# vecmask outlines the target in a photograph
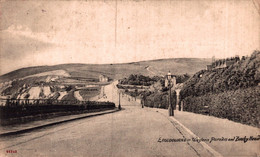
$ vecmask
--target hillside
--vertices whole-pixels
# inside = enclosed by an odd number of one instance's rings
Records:
[[[260,90],[260,51],[255,51],[250,57],[244,58],[227,67],[223,68],[208,70],[203,70],[198,72],[192,77],[184,83],[181,93],[181,98],[184,105],[184,110],[186,111],[210,115],[222,118],[226,118],[230,120],[238,122],[255,126],[260,127],[260,115],[258,111],[260,110],[259,100]]]
[[[260,51],[255,51],[251,56],[237,62],[225,68],[222,68],[210,70],[202,70],[198,72],[192,77],[187,81],[185,82],[181,93],[183,97],[192,96],[198,96],[203,95],[209,92],[216,93],[222,92],[230,90],[235,90],[243,88],[253,87],[258,85],[260,82]]]
[[[208,60],[202,59],[191,59],[183,58],[181,59],[168,59],[148,61],[130,63],[120,64],[96,64],[98,65],[90,64],[66,64],[50,66],[43,66],[23,68],[11,72],[4,75],[0,76],[0,94],[1,98],[30,99],[41,99],[76,100],[95,100],[102,97],[101,87],[115,79],[120,79],[128,76],[132,74],[142,74],[146,76],[165,75],[170,70],[173,72],[180,74],[187,73],[191,74],[201,69],[205,68],[208,63]],[[108,79],[108,81],[103,82],[98,78],[102,75]],[[195,65],[197,66],[190,66]]]
[[[100,74],[104,74],[112,79],[119,79],[124,77],[128,77],[131,74],[140,74],[148,76],[161,75],[165,75],[169,70],[175,74],[185,74],[183,73],[193,74],[202,69],[205,69],[206,65],[210,63],[210,59],[183,58],[177,58],[175,59],[165,59],[146,61],[137,62],[120,64],[95,64],[97,65],[91,64],[66,64],[50,66],[45,66],[29,67],[16,70],[0,76],[0,82],[4,82],[25,77],[36,74],[50,71],[59,70],[64,70],[72,76],[74,77],[93,78],[97,78]]]

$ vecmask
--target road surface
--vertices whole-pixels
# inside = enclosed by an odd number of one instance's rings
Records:
[[[74,91],[74,96],[77,100],[82,101],[84,101],[83,97],[80,95],[79,91]]]
[[[150,71],[151,66],[147,66],[145,69],[152,74],[156,76],[156,75],[160,75],[160,76],[164,77],[163,72],[157,71],[157,74],[151,70]],[[159,74],[160,73],[162,74]]]
[[[169,119],[158,112],[152,111],[141,107],[141,105],[133,101],[129,101],[121,97],[121,103],[123,110],[115,113],[89,118],[74,121],[50,127],[16,136],[6,137],[0,139],[0,156],[7,156],[81,156],[116,156],[120,157],[127,156],[146,156],[144,157],[153,156],[190,156],[211,156],[199,143],[192,144],[185,142],[158,142],[159,138],[176,139],[182,139],[183,135],[169,120]],[[118,103],[118,94],[114,86],[116,84],[111,84],[110,86],[106,86],[104,90],[105,91],[107,100],[113,100]],[[12,151],[17,153],[7,153],[6,151]]]

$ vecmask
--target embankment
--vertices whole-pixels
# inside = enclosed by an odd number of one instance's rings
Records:
[[[186,111],[210,115],[222,118],[226,118],[233,121],[254,126],[260,127],[259,123],[260,121],[260,116],[259,112],[260,108],[259,102],[260,90],[260,64],[259,60],[260,56],[260,51],[256,51],[249,57],[245,57],[242,59],[237,61],[231,65],[226,67],[208,70],[203,70],[197,73],[192,77],[184,83],[181,93],[181,98],[184,103],[184,110]]]

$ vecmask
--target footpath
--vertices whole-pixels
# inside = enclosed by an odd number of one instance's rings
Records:
[[[47,119],[40,120],[34,121],[19,125],[4,126],[0,126],[0,137],[19,134],[19,133],[23,133],[31,131],[38,129],[44,128],[45,127],[59,124],[71,121],[85,118],[90,117],[102,115],[112,113],[119,111],[116,107],[115,109],[108,110],[96,112],[87,113],[72,115],[63,116]]]
[[[260,157],[260,129],[258,128],[238,123],[225,119],[218,118],[211,116],[204,115],[181,111],[174,111],[174,117],[168,117],[168,110],[164,109],[150,108],[145,108],[145,109],[153,111],[163,115],[169,119],[175,126],[184,130],[189,133],[190,136],[185,137],[186,135],[183,136],[186,138],[191,138],[191,143],[196,142],[202,143],[203,147],[210,151],[215,156],[220,156],[233,157],[237,156],[244,157]]]

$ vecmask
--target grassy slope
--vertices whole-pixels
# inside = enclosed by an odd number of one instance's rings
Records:
[[[13,71],[4,75],[0,76],[0,82],[3,82],[11,80],[16,79],[35,74],[55,70],[64,70],[68,72],[71,76],[75,77],[94,78],[98,78],[99,75],[102,74],[106,75],[113,79],[118,79],[124,77],[126,77],[131,74],[140,74],[153,76],[151,75],[155,75],[144,68],[149,66],[151,71],[155,72],[156,75],[166,74],[169,70],[175,74],[185,74],[183,73],[193,74],[202,69],[205,69],[205,66],[210,63],[210,59],[205,59],[183,58],[177,58],[175,59],[166,59],[147,61],[119,64],[95,64],[97,65],[91,64],[64,64],[52,66],[41,66],[24,68]]]
[[[207,71],[203,70],[197,73],[187,81],[184,84],[182,91],[183,96],[187,96],[191,95],[196,96],[207,94],[209,92],[217,93],[229,90],[236,90],[242,88],[246,88],[256,86],[259,84],[260,80],[260,64],[259,60],[260,56],[260,51],[256,52],[255,52],[249,57],[245,60],[242,60],[226,68],[211,70]],[[203,75],[200,79],[199,75]]]
[[[204,70],[197,73],[187,81],[184,83],[183,88],[181,92],[181,97],[184,101],[184,110],[192,112],[197,113],[207,114],[222,118],[226,118],[230,120],[254,126],[260,127],[260,117],[259,112],[260,106],[258,102],[259,101],[260,87],[259,85],[260,81],[260,61],[259,63],[260,55],[260,51],[256,51],[249,57],[226,68],[220,69],[210,70],[206,71]],[[200,77],[198,76],[203,75]]]

